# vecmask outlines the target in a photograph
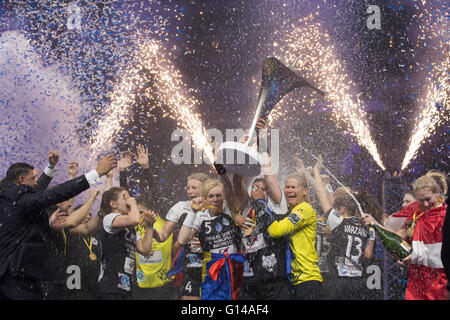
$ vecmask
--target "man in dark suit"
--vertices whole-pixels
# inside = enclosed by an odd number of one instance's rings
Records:
[[[51,261],[45,241],[50,230],[49,221],[45,208],[67,200],[77,195],[96,183],[100,176],[104,175],[117,165],[114,155],[110,154],[99,161],[96,169],[90,171],[86,174],[60,184],[50,189],[46,189],[51,179],[52,171],[45,172],[37,182],[33,167],[25,163],[15,163],[7,170],[6,177],[0,183],[0,299],[43,299],[42,282],[49,278],[52,271]]]

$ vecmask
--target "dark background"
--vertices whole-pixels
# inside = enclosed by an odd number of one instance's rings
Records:
[[[419,111],[418,101],[430,62],[437,61],[433,43],[419,38],[420,13],[436,18],[444,13],[444,2],[430,1],[424,6],[412,1],[312,1],[245,0],[165,1],[77,1],[83,12],[83,33],[66,30],[64,5],[72,1],[45,1],[0,1],[0,31],[19,30],[24,32],[48,64],[60,61],[69,48],[77,50],[76,59],[60,71],[72,74],[75,87],[81,88],[86,110],[80,117],[79,142],[85,143],[94,130],[99,116],[108,104],[113,81],[117,81],[117,71],[127,63],[134,44],[133,35],[137,29],[151,30],[153,37],[176,47],[173,62],[179,69],[187,86],[197,90],[196,97],[200,102],[196,111],[200,114],[206,129],[249,128],[254,113],[259,85],[251,80],[261,78],[261,66],[265,57],[272,55],[270,43],[274,42],[274,31],[279,29],[283,21],[295,24],[301,18],[316,12],[339,50],[340,58],[361,93],[371,132],[387,171],[383,172],[365,149],[361,148],[355,139],[338,128],[330,112],[319,108],[296,108],[294,120],[277,119],[272,126],[280,130],[280,181],[284,181],[286,174],[294,170],[293,155],[302,158],[307,166],[314,166],[314,155],[323,154],[326,166],[343,182],[349,186],[366,188],[381,200],[381,184],[384,177],[400,170],[415,118]],[[150,111],[156,116],[151,119],[144,114],[151,108],[146,101],[138,101],[130,107],[132,120],[127,128],[116,137],[116,153],[142,143],[149,147],[155,180],[165,192],[170,203],[184,198],[185,178],[195,171],[212,171],[208,165],[174,165],[170,160],[171,149],[177,143],[170,141],[171,132],[176,128],[176,121],[163,117],[160,109]],[[449,129],[447,120],[421,147],[417,155],[402,173],[409,183],[430,169],[437,169],[448,172],[448,137]],[[381,10],[381,30],[369,30],[366,26],[367,14],[366,9],[369,4],[379,6]],[[138,171],[135,165],[132,171],[136,180]],[[112,49],[116,46],[124,49],[118,52]],[[85,59],[93,49],[96,54]],[[298,143],[306,148],[309,153],[298,147]]]

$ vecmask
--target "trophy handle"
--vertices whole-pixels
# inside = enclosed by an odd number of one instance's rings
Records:
[[[269,89],[266,87],[262,87],[260,93],[258,101],[258,103],[254,118],[250,129],[248,135],[249,133],[249,138],[246,144],[249,145],[252,140],[254,136],[254,135],[258,133],[256,130],[256,124],[261,113],[262,108],[265,102],[269,92]]]

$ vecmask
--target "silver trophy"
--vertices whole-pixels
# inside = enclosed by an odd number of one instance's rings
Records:
[[[229,141],[223,143],[216,149],[216,162],[219,157],[220,153],[226,157],[224,164],[229,172],[238,174],[244,176],[255,176],[260,174],[264,159],[259,152],[259,131],[256,127],[258,118],[267,119],[271,111],[280,100],[293,89],[303,87],[308,87],[314,90],[320,94],[325,96],[325,93],[314,86],[294,72],[292,68],[296,64],[297,60],[292,63],[291,67],[287,67],[274,57],[267,57],[264,61],[262,71],[262,81],[257,104],[256,110],[251,127],[248,133],[249,138],[245,143]],[[256,134],[257,139],[256,148],[250,144],[254,139]]]

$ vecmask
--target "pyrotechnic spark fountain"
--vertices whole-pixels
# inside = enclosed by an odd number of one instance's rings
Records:
[[[421,145],[432,136],[438,126],[449,120],[449,98],[450,94],[449,79],[450,54],[448,41],[445,37],[447,31],[442,22],[445,15],[438,15],[434,14],[434,17],[438,16],[440,19],[432,19],[432,15],[426,7],[420,17],[423,21],[420,27],[421,34],[419,35],[419,39],[423,39],[425,45],[434,41],[436,45],[433,49],[441,54],[441,58],[439,62],[431,64],[434,66],[428,72],[430,76],[427,78],[426,93],[423,98],[419,100],[419,104],[423,107],[415,121],[411,136],[409,140],[409,145],[402,163],[401,169],[404,170],[409,164],[412,159],[416,156]],[[422,1],[422,5],[427,5],[426,1]],[[441,107],[437,108],[438,103]]]
[[[300,74],[327,93],[325,97],[326,101],[333,106],[332,113],[339,125],[345,123],[347,127],[341,129],[348,130],[356,138],[361,146],[365,147],[379,166],[385,171],[383,163],[370,133],[366,119],[366,113],[362,108],[362,101],[351,93],[356,91],[356,86],[345,72],[344,67],[337,57],[336,51],[329,36],[322,27],[320,23],[314,21],[314,15],[300,20],[298,24],[289,26],[292,30],[280,41],[273,44],[275,50],[282,60],[289,64],[300,56],[293,70],[300,70]],[[278,118],[288,119],[290,109],[286,104],[294,105],[299,103],[291,98],[282,100],[272,112],[269,120],[270,124]],[[312,106],[317,101],[318,97],[308,97]],[[286,30],[287,25],[279,30]],[[281,39],[281,34],[276,37]]]
[[[92,141],[91,150],[98,152],[102,149],[110,147],[113,143],[114,135],[118,134],[129,121],[129,106],[135,102],[137,90],[143,88],[149,83],[154,83],[145,89],[144,96],[154,104],[152,108],[159,107],[163,110],[163,117],[169,117],[177,122],[177,127],[183,127],[190,132],[195,146],[204,152],[207,157],[212,163],[214,159],[214,155],[203,126],[200,115],[192,111],[200,103],[192,95],[192,91],[183,82],[179,71],[171,62],[171,53],[166,51],[157,41],[153,40],[139,45],[130,60],[130,64],[113,92],[110,106],[105,111],[105,116],[99,123],[97,132]]]

